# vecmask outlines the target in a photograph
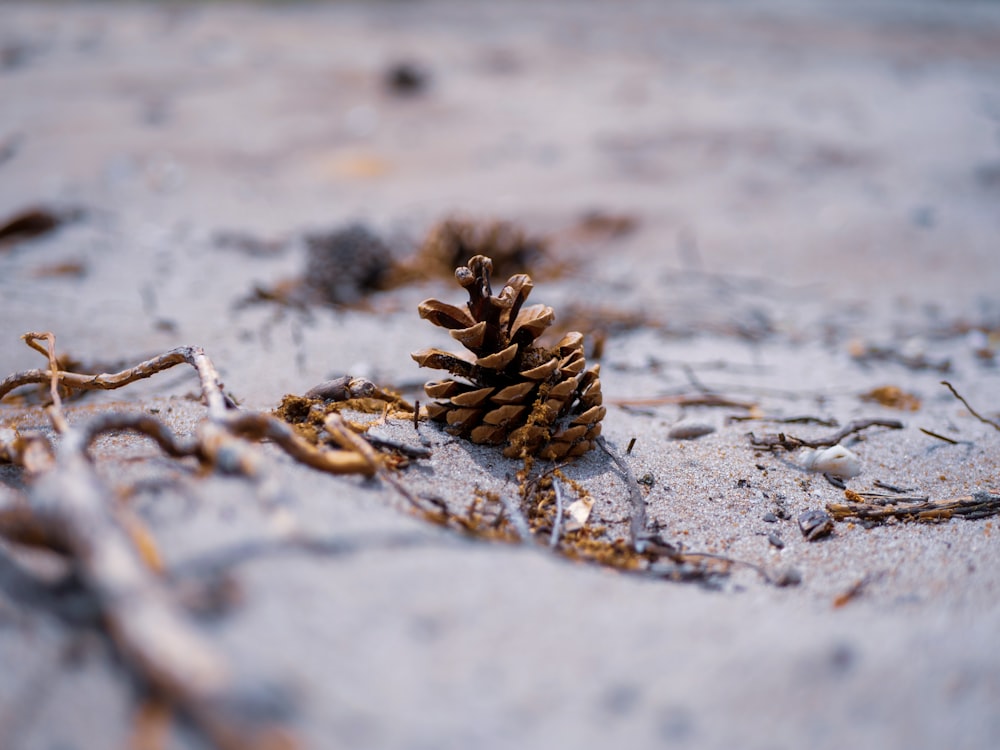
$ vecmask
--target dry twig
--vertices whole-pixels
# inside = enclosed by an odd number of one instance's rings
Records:
[[[634,474],[631,469],[607,444],[606,440],[602,437],[598,437],[596,443],[611,459],[623,475],[629,488],[629,497],[632,510],[630,525],[630,540],[633,548],[645,532],[647,524],[646,509],[646,503]]]
[[[992,427],[1000,432],[1000,423],[995,422],[982,416],[967,402],[965,398],[961,396],[950,382],[946,381],[941,381],[941,384],[947,387],[951,392],[967,409],[977,420]]]
[[[327,428],[344,450],[321,450],[309,444],[284,423],[271,415],[239,411],[226,395],[214,365],[200,347],[181,347],[114,374],[83,375],[59,370],[52,333],[30,333],[23,336],[28,345],[48,358],[49,369],[16,373],[0,382],[0,398],[23,384],[48,383],[52,403],[46,412],[62,439],[55,453],[43,438],[23,438],[11,429],[0,431],[0,459],[20,464],[28,471],[30,483],[26,502],[0,507],[0,535],[14,543],[39,545],[70,558],[79,572],[83,597],[92,603],[88,622],[97,623],[138,683],[155,698],[181,711],[218,749],[294,747],[294,739],[241,698],[224,661],[181,615],[154,568],[159,560],[151,537],[135,518],[120,513],[110,501],[114,494],[97,474],[88,455],[88,447],[101,434],[126,430],[149,436],[169,457],[194,457],[210,468],[260,478],[260,457],[249,441],[270,440],[298,462],[332,473],[380,474],[408,496],[384,469],[383,462],[370,445],[346,428],[338,416],[329,418]],[[195,368],[208,414],[192,439],[180,440],[161,420],[147,414],[105,414],[71,427],[63,414],[60,390],[115,389],[183,363]],[[0,584],[44,605],[58,601],[41,586],[30,587],[9,565],[0,565]]]
[[[554,549],[558,546],[563,518],[565,504],[562,491],[562,487],[558,477],[553,477],[552,483],[555,495],[556,503],[556,514],[549,542],[549,546]]]
[[[782,448],[788,451],[793,451],[802,448],[816,448],[833,446],[839,443],[845,438],[851,435],[862,431],[870,427],[879,426],[894,429],[900,429],[904,427],[903,423],[896,420],[869,419],[853,421],[833,435],[823,438],[812,440],[808,440],[783,433],[766,434],[758,438],[753,432],[749,434],[752,446],[772,450]]]
[[[1000,494],[989,492],[976,492],[970,495],[921,502],[907,498],[890,498],[889,502],[853,503],[846,504],[836,503],[827,504],[827,510],[838,521],[852,517],[879,522],[894,520],[929,522],[943,521],[955,517],[970,519],[986,518],[1000,513]],[[903,507],[895,503],[908,502]]]

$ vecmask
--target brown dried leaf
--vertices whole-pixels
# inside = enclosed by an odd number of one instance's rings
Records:
[[[875,402],[887,407],[900,410],[917,411],[921,405],[921,399],[913,394],[904,391],[896,385],[886,385],[875,388],[868,392],[861,395],[860,399],[867,402]]]

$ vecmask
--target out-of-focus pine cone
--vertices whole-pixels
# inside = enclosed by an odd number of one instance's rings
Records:
[[[598,364],[586,370],[582,333],[569,332],[552,348],[539,347],[535,342],[555,318],[552,308],[542,304],[523,306],[534,284],[526,273],[512,276],[496,297],[490,287],[491,260],[478,254],[454,274],[471,298],[464,308],[431,299],[419,304],[419,316],[450,330],[451,336],[463,344],[473,356],[462,356],[431,348],[411,355],[421,366],[444,370],[457,377],[426,383],[425,392],[435,401],[427,406],[429,417],[446,423],[448,431],[482,444],[505,444],[504,454],[509,457],[538,456],[552,459],[581,455],[591,449],[601,430],[601,423],[606,411],[603,406]]]
[[[304,280],[308,290],[318,297],[318,301],[336,305],[348,305],[358,303],[365,295],[386,287],[389,270],[392,266],[392,255],[390,249],[382,239],[364,225],[355,224],[331,232],[306,235],[307,259]]]
[[[505,221],[474,221],[456,218],[442,220],[431,229],[418,254],[421,266],[443,276],[449,275],[455,267],[474,255],[489,256],[497,273],[501,275],[531,269],[537,270],[541,267],[552,264],[546,260],[549,243],[544,238],[530,235],[515,224]]]

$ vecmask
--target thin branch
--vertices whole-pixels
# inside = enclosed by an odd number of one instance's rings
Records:
[[[918,428],[921,432],[929,436],[943,441],[953,445],[958,445],[960,442],[948,437],[924,428]]]
[[[992,427],[1000,432],[1000,423],[995,422],[982,416],[962,397],[951,383],[947,381],[941,381],[941,384],[947,387],[951,392],[967,409],[977,420]]]
[[[302,438],[285,422],[266,414],[250,412],[238,412],[227,416],[224,420],[225,426],[232,435],[261,440],[270,440],[296,461],[315,469],[334,474],[347,474],[354,473],[369,476],[374,475],[379,465],[377,454],[374,460],[369,456],[363,454],[354,447],[358,444],[351,442],[346,450],[327,450],[317,448]],[[371,450],[367,443],[358,438],[361,443]]]
[[[555,549],[558,545],[560,536],[564,510],[564,501],[561,483],[558,477],[553,477],[552,481],[556,502],[556,514],[549,542],[549,547]]]
[[[432,452],[429,448],[422,446],[416,446],[399,441],[379,436],[369,431],[364,433],[361,437],[375,447],[380,449],[395,451],[409,458],[431,458]]]
[[[90,375],[68,372],[56,369],[44,370],[30,370],[13,374],[0,381],[0,399],[16,388],[29,384],[50,383],[54,377],[63,388],[79,390],[113,390],[152,376],[177,365],[187,363],[198,372],[202,393],[209,408],[210,417],[218,417],[234,405],[224,394],[223,387],[217,372],[201,347],[183,346],[154,357],[117,373]],[[34,338],[41,338],[50,334],[25,334]],[[37,350],[41,347],[31,346]]]
[[[634,548],[646,529],[647,523],[645,500],[638,483],[631,469],[608,445],[603,436],[599,436],[596,440],[597,445],[608,455],[623,475],[628,486],[630,503],[632,508],[630,527],[630,540],[631,544]]]
[[[38,333],[31,332],[22,334],[22,338],[29,347],[40,353],[48,359],[50,376],[49,381],[52,404],[49,410],[49,416],[54,428],[61,434],[67,432],[68,426],[62,408],[61,398],[59,393],[58,364],[55,352],[55,335],[50,332]],[[38,340],[45,340],[48,345],[43,349],[37,344]]]
[[[902,429],[904,426],[902,422],[895,420],[870,419],[853,421],[833,435],[824,438],[809,440],[781,433],[773,434],[766,434],[758,438],[751,432],[749,436],[753,446],[772,450],[779,448],[792,451],[805,447],[812,448],[829,447],[837,444],[847,437],[871,427],[878,426],[894,429]]]
[[[786,417],[742,415],[733,415],[726,418],[730,422],[757,421],[784,424],[815,424],[826,427],[838,427],[839,423],[833,419],[828,419],[812,416]]]

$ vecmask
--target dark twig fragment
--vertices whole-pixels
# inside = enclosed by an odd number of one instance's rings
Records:
[[[839,427],[838,421],[834,419],[826,419],[819,417],[811,416],[787,417],[758,416],[752,415],[733,415],[726,418],[728,422],[757,421],[781,424],[814,424],[827,427]]]
[[[924,428],[919,428],[921,432],[929,436],[943,441],[953,445],[958,445],[960,442],[948,437]]]
[[[985,424],[989,425],[1000,432],[1000,423],[995,422],[986,418],[981,415],[967,402],[965,398],[961,396],[950,382],[946,381],[941,381],[941,384],[947,387],[951,392],[967,409],[976,419]]]
[[[905,425],[897,420],[870,419],[853,421],[833,435],[824,438],[809,440],[781,433],[773,434],[767,434],[757,437],[752,431],[749,435],[752,446],[772,450],[782,448],[788,451],[793,451],[802,448],[816,448],[833,446],[839,443],[845,438],[871,427],[878,426],[894,429],[902,429]]]

